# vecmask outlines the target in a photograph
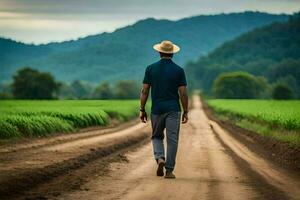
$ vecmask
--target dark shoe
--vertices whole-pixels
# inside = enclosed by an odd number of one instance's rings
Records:
[[[173,173],[172,171],[166,171],[166,174],[164,178],[173,179],[177,178],[176,177]]]
[[[165,161],[163,159],[159,159],[158,161],[157,176],[164,176],[164,171]]]

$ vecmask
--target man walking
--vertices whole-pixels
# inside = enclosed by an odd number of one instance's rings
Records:
[[[145,107],[148,97],[150,89],[151,88],[152,107],[151,110],[152,136],[152,141],[154,153],[154,156],[157,162],[157,176],[164,176],[164,167],[166,170],[165,178],[176,178],[173,173],[176,157],[179,137],[180,121],[185,124],[188,120],[188,98],[186,86],[187,85],[184,70],[172,61],[173,54],[178,52],[181,49],[170,41],[162,41],[161,43],[153,46],[154,49],[159,52],[161,59],[157,62],[150,65],[146,68],[145,74],[143,82],[143,87],[141,91],[141,97],[140,118],[142,122],[146,123],[147,119],[147,114],[145,111]],[[163,139],[164,139],[164,130],[166,129],[167,148],[166,157],[165,155],[165,151]],[[182,119],[181,116],[181,109],[179,101],[179,95],[183,110]]]

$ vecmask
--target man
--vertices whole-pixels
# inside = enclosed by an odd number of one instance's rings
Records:
[[[150,89],[151,88],[152,107],[151,110],[152,136],[152,145],[153,143],[154,156],[157,162],[157,176],[164,176],[164,167],[166,170],[165,178],[175,178],[173,172],[176,158],[178,143],[180,125],[181,111],[179,100],[179,94],[183,110],[182,119],[181,118],[182,123],[186,123],[188,120],[188,98],[186,86],[187,85],[184,70],[172,61],[173,54],[178,52],[181,49],[170,41],[162,41],[161,43],[153,46],[154,49],[159,52],[161,59],[157,62],[152,64],[146,68],[141,95],[140,120],[146,124],[147,118],[147,114],[145,111],[145,107]],[[165,158],[164,141],[163,143],[165,129],[166,129],[167,145],[167,154]]]

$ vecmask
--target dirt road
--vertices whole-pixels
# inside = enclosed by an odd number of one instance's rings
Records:
[[[194,95],[193,104],[193,109],[190,114],[190,123],[182,126],[180,138],[179,151],[175,173],[177,177],[174,181],[155,176],[156,164],[152,157],[152,148],[150,143],[132,152],[125,154],[130,162],[116,163],[111,164],[111,170],[107,175],[96,178],[85,184],[86,190],[77,191],[62,195],[59,199],[121,199],[136,200],[141,199],[145,200],[149,199],[176,199],[180,200],[187,199],[213,199],[211,200],[224,199],[232,200],[239,199],[300,199],[300,179],[293,174],[280,168],[265,160],[249,150],[242,144],[237,141],[222,129],[215,123],[209,121],[202,109],[200,99]],[[213,126],[214,132],[210,126]]]
[[[193,96],[193,108],[190,113],[190,122],[181,127],[179,148],[175,173],[177,177],[174,181],[156,176],[156,164],[152,156],[152,147],[149,141],[150,125],[138,124],[137,125],[99,131],[89,131],[84,134],[68,136],[59,136],[60,139],[56,138],[39,140],[30,144],[23,144],[2,148],[0,152],[0,174],[2,191],[12,194],[18,188],[24,191],[24,185],[13,187],[18,182],[10,175],[19,176],[28,175],[29,188],[27,184],[28,191],[15,199],[41,199],[72,200],[76,199],[93,200],[105,200],[118,199],[131,200],[174,199],[178,200],[201,199],[221,200],[260,199],[284,200],[289,199],[300,199],[300,178],[290,171],[284,169],[261,157],[255,152],[250,151],[246,146],[238,141],[225,131],[217,124],[209,120],[203,111],[199,97]],[[142,145],[132,145],[141,143],[146,138],[147,142]],[[38,168],[42,170],[40,176]],[[6,190],[2,188],[6,185]]]

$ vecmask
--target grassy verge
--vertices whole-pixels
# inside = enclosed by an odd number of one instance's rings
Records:
[[[219,119],[227,121],[230,121],[234,124],[240,127],[257,133],[265,137],[271,138],[279,141],[286,142],[294,146],[300,146],[300,110],[297,108],[300,108],[300,101],[283,101],[261,100],[208,100],[208,105],[212,108]]]

